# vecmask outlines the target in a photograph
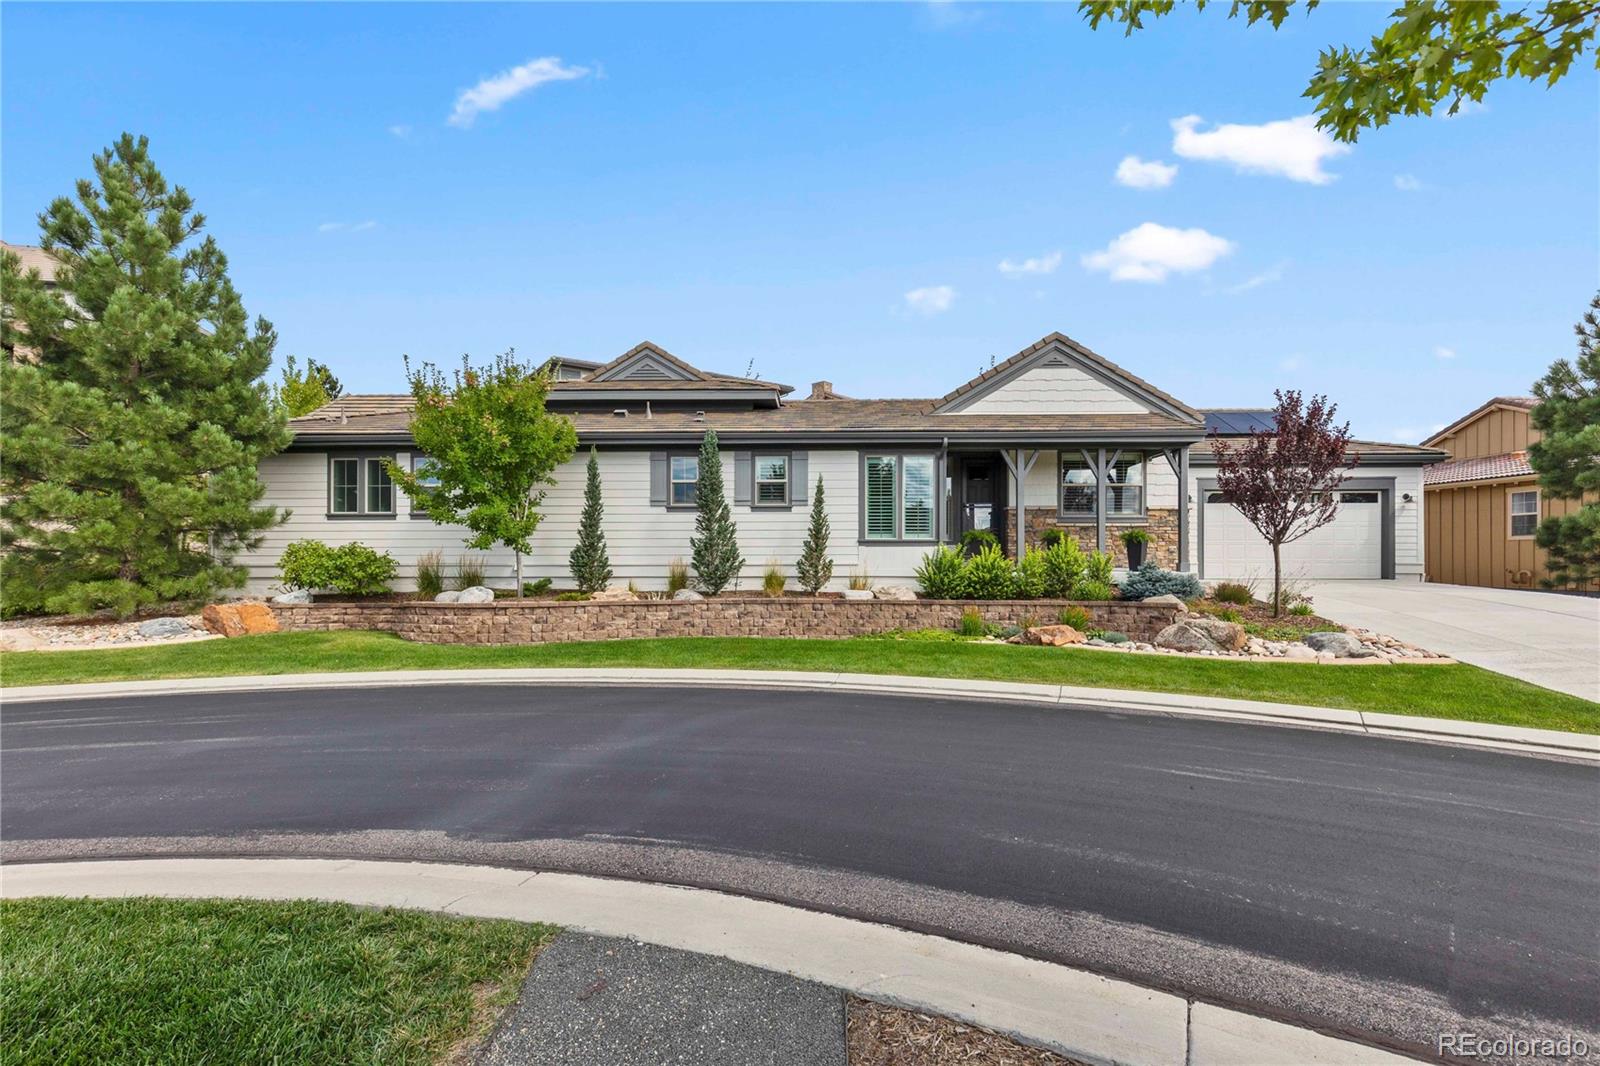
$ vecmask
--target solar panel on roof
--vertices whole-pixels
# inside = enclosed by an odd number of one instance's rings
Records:
[[[1231,409],[1210,411],[1206,412],[1206,431],[1211,434],[1232,435],[1242,435],[1264,431],[1270,432],[1275,429],[1275,421],[1271,411]]]

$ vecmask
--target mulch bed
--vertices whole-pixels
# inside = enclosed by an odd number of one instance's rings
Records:
[[[1028,1046],[994,1032],[966,1023],[852,997],[847,1004],[847,1045],[849,1066],[1084,1066],[1080,1062],[1049,1051]]]
[[[1295,615],[1286,611],[1275,617],[1269,604],[1257,600],[1246,606],[1216,601],[1209,597],[1189,605],[1191,610],[1212,614],[1224,609],[1236,612],[1242,624],[1274,625],[1292,627],[1309,631],[1330,626],[1344,628],[1337,623],[1317,615]]]

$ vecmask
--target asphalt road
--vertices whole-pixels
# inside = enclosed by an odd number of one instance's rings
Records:
[[[1575,764],[1348,734],[1092,711],[826,692],[457,686],[11,704],[0,721],[0,838],[6,860],[113,854],[216,853],[362,854],[525,864],[727,888],[955,935],[1419,1049],[1443,1027],[1531,1035],[1600,1034],[1600,769]]]

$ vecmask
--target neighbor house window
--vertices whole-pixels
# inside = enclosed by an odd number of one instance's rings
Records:
[[[670,506],[683,507],[694,507],[697,501],[697,484],[699,472],[697,455],[680,455],[670,457],[670,471],[669,500]]]
[[[335,514],[358,514],[360,510],[359,479],[360,460],[352,458],[336,458],[331,461],[331,494],[330,511]]]
[[[1510,537],[1515,538],[1528,538],[1534,535],[1539,519],[1538,491],[1526,491],[1510,493]]]
[[[789,461],[787,455],[757,455],[753,457],[755,486],[753,504],[772,506],[789,504]]]
[[[328,513],[331,517],[393,517],[395,513],[395,487],[387,466],[394,456],[386,453],[375,455],[334,455],[329,458]]]
[[[1106,490],[1106,513],[1108,517],[1142,517],[1145,512],[1145,463],[1142,455],[1126,458],[1119,458],[1112,464],[1108,474]],[[1096,477],[1092,465],[1080,454],[1063,454],[1061,462],[1061,517],[1094,519],[1097,513]]]
[[[367,501],[366,512],[373,514],[383,514],[392,513],[394,509],[393,494],[393,483],[384,459],[371,458],[366,460],[367,468]]]
[[[862,530],[864,539],[932,541],[936,532],[936,461],[933,455],[866,455],[863,469],[864,503]]]

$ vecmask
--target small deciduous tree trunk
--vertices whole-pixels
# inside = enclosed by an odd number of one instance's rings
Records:
[[[1274,617],[1280,616],[1281,610],[1281,543],[1274,541],[1273,546],[1274,569],[1272,606]]]
[[[523,557],[521,552],[515,552],[516,570],[516,597],[520,599],[524,594],[523,565]]]

